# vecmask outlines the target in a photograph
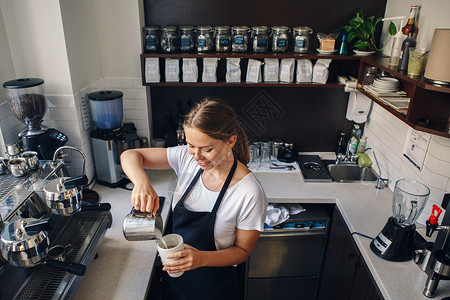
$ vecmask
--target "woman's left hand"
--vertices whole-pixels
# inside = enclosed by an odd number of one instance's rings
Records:
[[[163,270],[169,273],[174,273],[192,270],[200,267],[204,266],[204,262],[205,256],[203,252],[189,245],[185,244],[184,246],[185,248],[184,250],[169,254],[167,257],[176,260],[168,261],[162,264],[164,265]]]

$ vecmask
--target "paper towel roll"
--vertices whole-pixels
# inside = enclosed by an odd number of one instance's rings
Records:
[[[347,110],[346,117],[349,121],[353,121],[360,124],[366,122],[368,115],[370,111],[372,101],[364,95],[358,92],[349,92],[349,98]]]

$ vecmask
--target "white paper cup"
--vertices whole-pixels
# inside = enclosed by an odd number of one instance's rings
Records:
[[[169,248],[167,250],[161,240],[157,240],[157,249],[163,263],[167,261],[171,261],[175,259],[166,258],[168,254],[184,250],[184,244],[183,239],[180,235],[176,234],[170,234],[162,237],[162,238],[166,243]],[[172,277],[177,277],[181,276],[184,272],[179,272],[175,273],[170,273],[168,274]]]

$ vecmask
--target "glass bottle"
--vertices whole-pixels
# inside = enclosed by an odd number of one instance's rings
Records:
[[[159,30],[159,26],[145,26],[144,28],[143,26],[144,47],[144,52],[156,52],[160,50],[160,41]]]
[[[232,52],[247,52],[248,47],[248,43],[249,27],[245,26],[234,26],[231,28],[232,34]]]
[[[402,46],[399,58],[398,66],[397,70],[400,72],[406,72],[408,68],[409,56],[409,49],[415,47],[416,45],[416,41],[414,37],[410,35],[403,41]]]
[[[275,52],[285,52],[288,50],[288,46],[289,36],[288,37],[289,32],[289,28],[285,26],[276,26],[272,27],[272,51]]]
[[[344,132],[341,132],[338,141],[336,151],[336,155],[340,154],[344,154],[345,156],[346,148],[346,136]]]
[[[253,27],[252,28],[252,38],[251,36],[252,44],[252,51],[256,53],[268,52],[269,38],[270,38],[268,28],[267,26],[255,26]]]
[[[228,26],[219,26],[217,27],[216,28],[216,33],[215,37],[216,49],[217,52],[227,52],[231,50],[231,40],[230,27]]]
[[[341,55],[346,55],[348,54],[347,43],[347,32],[344,30],[343,29],[341,36],[341,43],[339,51],[340,56]]]
[[[402,29],[403,34],[406,35],[416,38],[418,33],[417,21],[418,9],[419,9],[417,5],[412,5],[410,9],[409,19],[408,19],[407,23]]]
[[[212,27],[210,26],[198,26],[196,30],[196,34],[197,36],[196,41],[197,51],[200,52],[208,52],[213,51],[214,45],[214,32]]]
[[[194,27],[192,26],[181,26],[179,27],[180,37],[180,51],[185,52],[190,52],[194,50]]]

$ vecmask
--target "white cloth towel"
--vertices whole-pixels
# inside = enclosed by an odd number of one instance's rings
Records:
[[[372,101],[367,97],[361,93],[357,92],[349,92],[349,98],[347,110],[346,117],[349,121],[353,121],[360,124],[366,122],[368,115],[370,111]]]
[[[268,204],[267,211],[265,223],[272,227],[280,224],[289,219],[289,216],[305,211],[305,209],[299,204],[294,203],[290,204]]]

